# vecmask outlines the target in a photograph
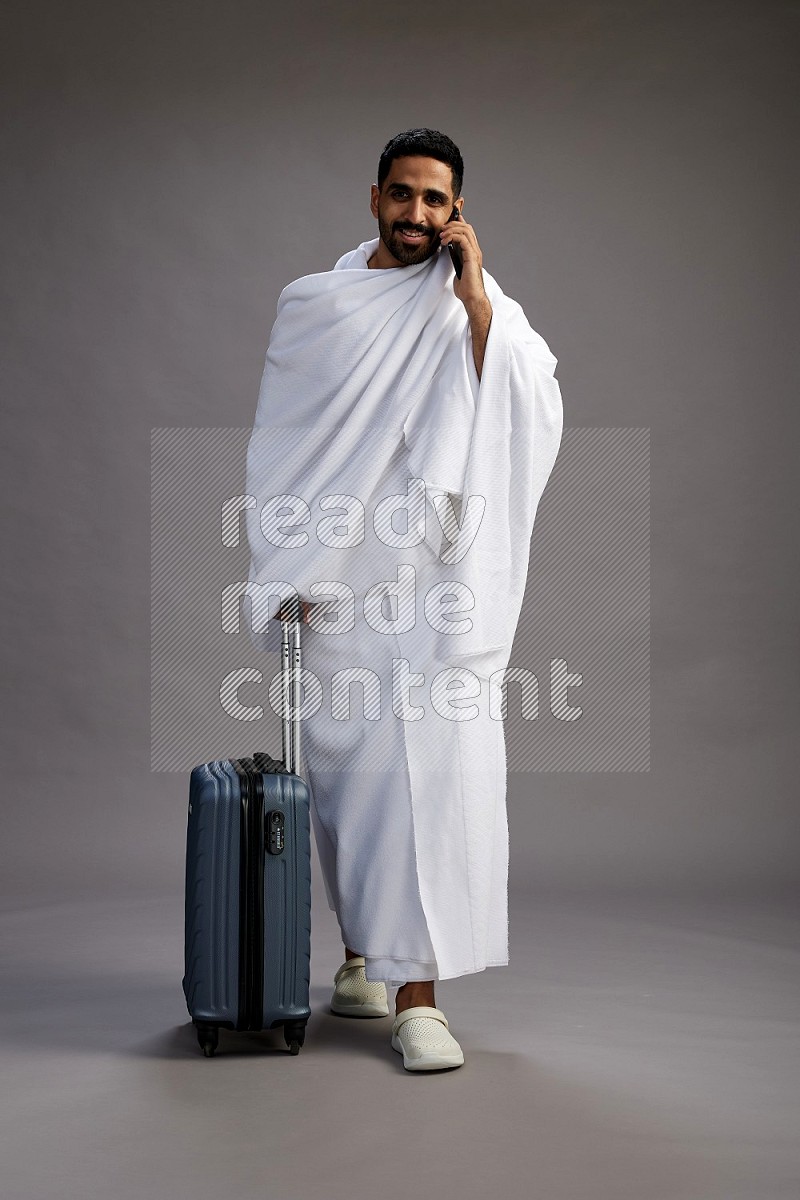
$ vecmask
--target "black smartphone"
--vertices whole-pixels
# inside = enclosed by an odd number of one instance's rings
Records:
[[[451,243],[448,247],[457,279],[461,278],[463,266],[463,257],[460,247],[455,243]],[[457,206],[454,206],[449,218],[450,221],[455,221],[460,219],[460,214]]]

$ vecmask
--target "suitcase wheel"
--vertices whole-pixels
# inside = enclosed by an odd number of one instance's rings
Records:
[[[197,1025],[197,1034],[198,1042],[202,1050],[205,1057],[211,1057],[215,1054],[218,1044],[218,1030],[215,1026],[207,1025]]]
[[[284,1023],[284,1038],[289,1049],[291,1055],[297,1055],[304,1041],[306,1021],[294,1021]]]

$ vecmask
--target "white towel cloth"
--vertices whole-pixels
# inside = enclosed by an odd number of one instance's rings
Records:
[[[347,945],[366,957],[368,979],[446,978],[507,962],[507,830],[503,725],[488,715],[489,677],[507,666],[525,587],[534,514],[559,449],[562,425],[561,395],[553,374],[557,361],[515,303],[483,272],[493,314],[480,381],[475,369],[465,308],[452,292],[452,268],[446,252],[414,267],[372,271],[366,265],[378,242],[372,239],[340,259],[333,270],[297,279],[283,290],[270,340],[247,462],[247,493],[257,501],[247,514],[252,586],[281,582],[309,602],[332,596],[331,583],[350,588],[356,604],[346,631],[333,633],[317,613],[304,637],[304,669],[318,668],[324,704],[303,726],[304,757],[315,802],[312,810],[329,903],[337,913]],[[349,666],[372,670],[382,683],[380,721],[340,721],[332,713],[330,665],[342,666],[346,646]],[[467,667],[475,710],[469,721],[436,712],[434,677],[446,667]],[[262,649],[278,649],[280,588],[253,589],[253,639]],[[428,692],[400,698],[391,665],[401,659],[424,679]],[[410,518],[389,523],[390,510],[405,507]],[[390,614],[381,599],[395,592]]]

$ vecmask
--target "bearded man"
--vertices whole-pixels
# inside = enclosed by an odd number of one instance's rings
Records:
[[[369,205],[380,234],[339,259],[332,270],[299,278],[282,291],[267,355],[247,462],[248,534],[252,552],[250,583],[263,605],[256,644],[271,650],[288,595],[300,597],[304,622],[302,740],[312,819],[328,902],[341,928],[346,956],[335,975],[331,1011],[355,1017],[389,1016],[387,985],[397,987],[390,1043],[408,1070],[441,1070],[463,1065],[464,1054],[435,999],[434,982],[508,964],[508,837],[505,748],[499,686],[509,658],[524,594],[534,516],[561,442],[562,405],[554,355],[484,268],[476,231],[462,216],[463,159],[452,140],[435,130],[414,129],[392,138],[381,155]],[[350,709],[353,682],[362,702]]]

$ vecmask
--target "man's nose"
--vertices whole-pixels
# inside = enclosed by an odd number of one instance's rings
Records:
[[[408,219],[412,224],[421,225],[425,225],[424,206],[423,199],[419,197],[410,201],[408,212]]]

